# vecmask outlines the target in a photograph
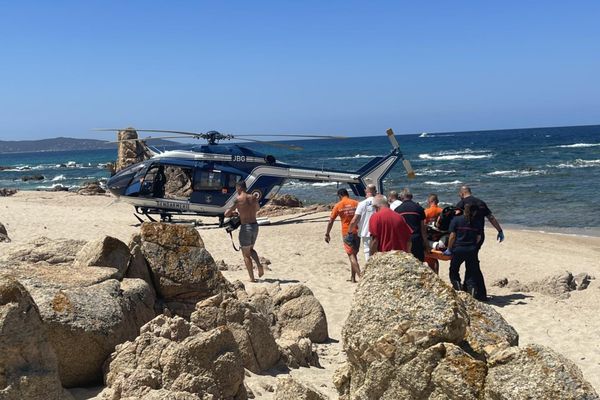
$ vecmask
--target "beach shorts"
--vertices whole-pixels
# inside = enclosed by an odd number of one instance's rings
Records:
[[[240,246],[245,247],[254,245],[256,241],[258,234],[259,227],[257,223],[251,223],[249,224],[241,224],[240,228],[239,237]]]
[[[358,253],[360,246],[360,238],[358,235],[354,234],[352,237],[352,241],[348,243],[345,239],[343,242],[344,249],[347,255],[348,254],[349,255]]]

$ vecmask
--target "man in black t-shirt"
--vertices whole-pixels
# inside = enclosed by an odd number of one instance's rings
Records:
[[[425,260],[425,251],[429,252],[429,244],[426,237],[425,216],[425,211],[420,205],[412,201],[412,194],[408,188],[405,188],[401,193],[402,203],[394,211],[402,215],[406,222],[412,230],[411,241],[411,252],[416,258],[422,262]]]
[[[485,202],[473,196],[472,195],[470,187],[466,186],[462,186],[459,192],[460,200],[455,207],[460,210],[460,214],[464,209],[465,205],[468,204],[477,208],[476,218],[475,222],[481,227],[481,240],[477,248],[481,248],[485,238],[484,226],[485,224],[485,219],[486,217],[498,232],[497,239],[501,243],[504,239],[503,231],[499,223],[495,218]]]

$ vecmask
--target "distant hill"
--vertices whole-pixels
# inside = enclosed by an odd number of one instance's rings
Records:
[[[103,140],[91,139],[81,139],[60,137],[51,139],[12,141],[4,141],[0,140],[0,153],[40,152],[62,151],[83,150],[116,149],[117,144],[108,142]],[[180,145],[178,142],[157,139],[148,142],[154,146],[169,146]]]

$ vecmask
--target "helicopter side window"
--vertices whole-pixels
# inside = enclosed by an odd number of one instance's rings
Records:
[[[235,188],[236,184],[241,180],[241,176],[239,175],[229,174],[227,178],[227,188]]]
[[[194,179],[194,191],[219,190],[222,188],[221,178],[222,173],[214,171],[196,171]]]

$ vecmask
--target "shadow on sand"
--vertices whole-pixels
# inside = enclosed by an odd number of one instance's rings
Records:
[[[528,303],[522,300],[529,298],[533,298],[533,296],[520,293],[513,293],[506,295],[493,295],[488,298],[487,304],[492,305],[499,307],[503,307],[509,305],[524,305]]]

